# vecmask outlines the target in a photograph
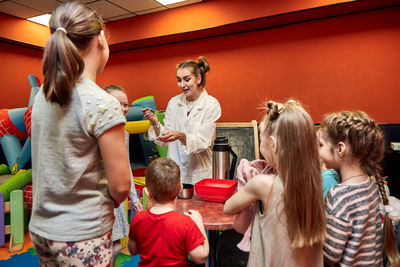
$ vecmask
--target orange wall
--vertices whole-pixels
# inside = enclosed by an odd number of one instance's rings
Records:
[[[180,92],[176,85],[175,65],[182,60],[205,55],[210,62],[211,70],[208,74],[207,90],[220,101],[223,113],[221,121],[249,121],[253,119],[260,119],[261,112],[258,108],[265,98],[280,100],[293,97],[302,101],[308,108],[316,122],[320,121],[324,113],[345,109],[361,109],[366,111],[380,123],[400,123],[400,114],[398,107],[400,81],[397,77],[400,66],[400,23],[398,16],[400,8],[396,7],[370,12],[318,20],[259,31],[224,36],[113,53],[105,70],[99,77],[98,82],[102,86],[112,83],[123,86],[127,90],[131,100],[147,95],[154,95],[158,109],[165,109],[169,99]],[[41,80],[40,51],[0,42],[0,56],[3,67],[0,71],[2,83],[0,102],[0,108],[12,108],[26,106],[29,96],[29,87],[26,76],[32,73],[38,75]]]
[[[130,100],[147,95],[154,95],[158,109],[165,109],[169,98],[179,93],[176,83],[175,72],[175,65],[182,60],[205,55],[210,62],[211,70],[208,74],[207,86],[208,92],[218,98],[221,104],[223,113],[220,121],[247,121],[260,118],[261,112],[258,108],[265,98],[281,100],[292,97],[301,100],[308,108],[316,122],[320,121],[325,113],[346,109],[358,109],[365,110],[380,123],[400,123],[400,115],[398,104],[400,97],[400,79],[397,78],[400,67],[400,22],[398,18],[400,8],[387,9],[296,24],[278,28],[154,47],[113,53],[105,71],[99,78],[99,83],[103,86],[114,82],[128,90]]]
[[[110,43],[112,44],[170,35],[198,30],[211,28],[238,22],[304,10],[332,5],[340,3],[352,2],[352,0],[322,0],[318,1],[310,0],[284,0],[276,1],[254,0],[213,0],[169,10],[166,12],[159,12],[151,14],[113,22],[107,24],[107,27],[110,31]]]
[[[28,44],[33,46],[37,46],[44,47],[48,38],[50,34],[48,27],[35,23],[8,15],[0,13],[0,37],[10,40],[20,42],[24,44]]]
[[[203,29],[208,29],[234,23],[298,11],[316,8],[328,7],[337,4],[349,4],[355,6],[360,5],[352,0],[322,0],[318,1],[310,0],[284,0],[276,1],[254,0],[213,0],[207,2],[184,6],[183,7],[171,9],[166,12],[158,12],[113,22],[107,23],[107,28],[110,32],[109,39],[109,44],[114,44],[130,42],[140,40],[191,32]],[[8,15],[0,13],[0,38],[4,38],[10,40],[38,47],[44,47],[47,39],[50,33],[47,27]],[[364,0],[361,4],[366,8],[377,5],[368,0]],[[379,6],[391,5],[394,0],[380,0]]]
[[[15,108],[26,107],[28,104],[30,92],[30,86],[27,77],[31,74],[35,74],[42,82],[41,67],[41,61],[42,51],[3,42],[0,42],[0,85],[1,83],[0,92],[0,109],[5,108]]]

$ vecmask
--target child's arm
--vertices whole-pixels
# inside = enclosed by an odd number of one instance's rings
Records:
[[[345,248],[349,238],[352,234],[352,230],[349,222],[344,218],[340,218],[336,212],[335,214],[336,207],[341,205],[334,201],[330,191],[327,195],[325,200],[326,222],[327,231],[326,235],[326,239],[323,245],[324,262],[333,265],[338,262],[342,259]]]
[[[244,186],[242,190],[240,190],[225,202],[224,209],[224,213],[233,215],[238,213],[252,204],[256,200],[269,200],[269,194],[272,188],[273,184],[273,175],[257,175],[252,179]],[[265,203],[267,201],[262,201]]]
[[[136,190],[132,173],[131,171],[131,187],[129,196],[130,196],[131,201],[133,204],[134,210],[137,212],[142,210],[143,208]]]
[[[128,248],[131,255],[137,255],[138,253],[136,245],[136,242],[134,240],[130,239],[128,241]]]
[[[133,204],[133,206],[136,212],[143,210],[143,207],[141,202],[137,202]]]
[[[196,264],[202,264],[206,262],[209,252],[209,245],[201,214],[197,211],[193,210],[189,210],[189,211],[184,213],[184,214],[189,216],[195,223],[198,227],[205,238],[205,239],[202,244],[197,247],[189,252],[189,255]]]
[[[130,187],[131,185],[129,176],[131,171],[130,170],[128,154],[125,146],[124,135],[124,124],[120,124],[111,128],[98,137],[98,142],[100,150],[107,176],[109,192],[114,202],[115,209],[128,196]]]

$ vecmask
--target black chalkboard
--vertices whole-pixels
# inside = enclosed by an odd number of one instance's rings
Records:
[[[258,130],[257,121],[253,120],[252,122],[248,123],[244,123],[240,122],[236,123],[217,123],[216,128],[216,136],[222,136],[227,137],[230,145],[238,158],[235,168],[235,173],[234,177],[236,178],[236,168],[239,163],[241,159],[254,160],[260,158],[259,149],[259,145]]]

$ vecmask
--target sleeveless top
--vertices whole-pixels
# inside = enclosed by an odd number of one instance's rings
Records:
[[[265,266],[286,266],[307,267],[311,266],[316,267],[323,266],[323,260],[322,243],[313,247],[306,247],[293,249],[290,245],[290,241],[287,229],[286,221],[286,215],[283,209],[284,205],[282,197],[283,189],[283,185],[278,175],[274,179],[272,200],[268,209],[262,215],[260,212],[261,201],[257,201],[252,233],[251,238],[251,247],[247,266],[256,266],[260,267]]]

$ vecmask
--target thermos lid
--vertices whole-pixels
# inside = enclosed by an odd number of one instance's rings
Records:
[[[216,137],[214,141],[213,150],[214,151],[230,151],[231,149],[228,142],[228,138],[224,137],[220,136],[222,137]]]
[[[227,138],[223,136],[218,136],[220,137],[216,137],[214,141],[214,144],[219,144],[224,143],[228,144],[228,138]]]

